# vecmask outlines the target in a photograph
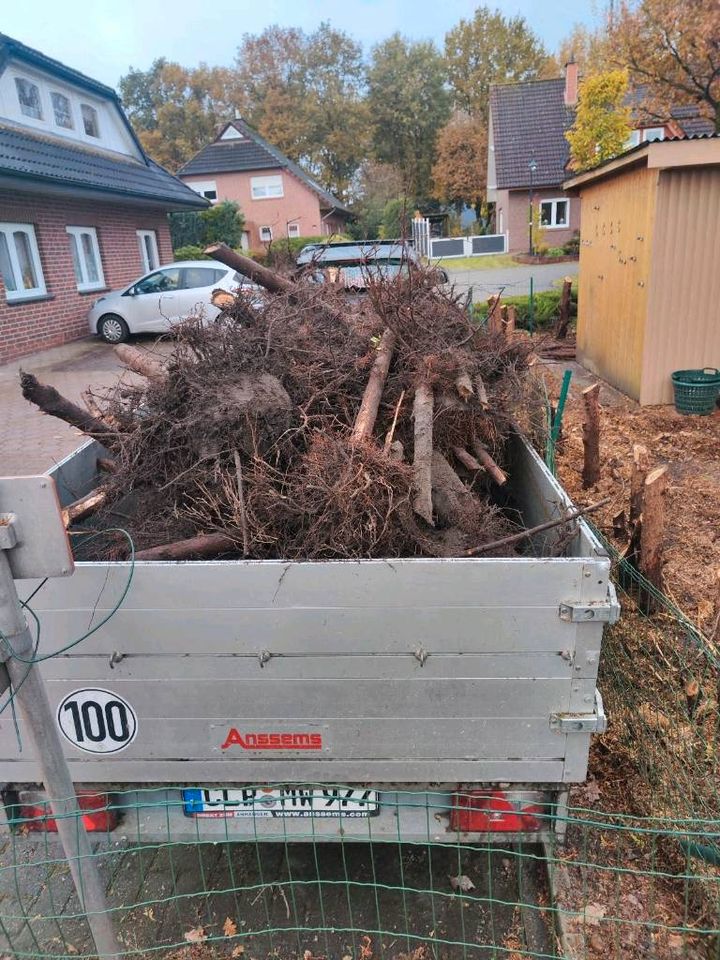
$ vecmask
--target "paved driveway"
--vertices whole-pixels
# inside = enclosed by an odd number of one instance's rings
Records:
[[[18,475],[44,472],[78,446],[84,435],[54,417],[45,416],[21,396],[19,375],[20,369],[33,373],[42,381],[53,385],[66,397],[82,405],[82,391],[91,386],[97,389],[107,388],[115,383],[120,372],[125,370],[116,358],[112,347],[94,338],[88,338],[57,348],[36,353],[0,367],[0,475]],[[149,339],[133,339],[133,345],[167,355],[171,345]],[[134,376],[126,371],[123,376],[129,380]]]
[[[578,271],[578,261],[565,262],[539,265],[527,265],[519,264],[509,267],[484,270],[449,271],[450,281],[458,291],[466,291],[472,286],[473,302],[485,301],[490,295],[503,291],[506,296],[525,295],[529,294],[531,276],[533,279],[535,292],[552,289],[556,281],[562,280],[566,276],[576,276]]]

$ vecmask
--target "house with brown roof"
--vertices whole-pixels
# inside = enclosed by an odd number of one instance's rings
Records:
[[[149,158],[143,150],[128,121],[115,90],[7,36],[0,34],[0,362],[86,335],[88,310],[102,291],[121,287],[172,258],[167,212],[205,208],[208,203]]]
[[[576,110],[579,78],[577,63],[569,62],[562,78],[492,85],[490,93],[487,201],[494,205],[495,232],[506,234],[508,252],[528,252],[530,245],[530,206],[539,211],[545,245],[552,247],[561,246],[576,235],[580,228],[580,206],[578,200],[564,190],[563,183],[568,176],[569,147],[565,134],[573,124]],[[639,108],[642,98],[642,89],[631,92],[628,99],[638,119],[627,146],[668,138],[708,133],[708,121],[700,117],[695,106],[678,106],[669,122],[651,121],[644,117]]]
[[[303,169],[266,140],[244,120],[237,118],[224,126],[213,141],[202,149],[177,172],[185,184],[213,203],[228,200],[238,203],[245,219],[245,227],[242,244],[244,249],[256,249],[282,238],[330,235],[340,233],[351,216],[350,212],[335,196],[320,185]]]

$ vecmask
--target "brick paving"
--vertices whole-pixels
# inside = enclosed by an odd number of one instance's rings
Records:
[[[19,386],[20,369],[33,373],[42,381],[52,385],[68,398],[82,405],[81,392],[89,387],[100,388],[112,386],[120,375],[129,380],[135,376],[124,369],[117,359],[111,346],[94,338],[87,338],[59,347],[35,353],[0,367],[0,475],[19,475],[45,472],[75,449],[83,439],[80,432],[56,419],[42,414],[22,397]],[[133,339],[133,345],[166,356],[172,349],[171,344],[147,337]]]

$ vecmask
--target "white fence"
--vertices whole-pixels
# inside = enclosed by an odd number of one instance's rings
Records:
[[[412,232],[414,247],[419,254],[430,259],[477,256],[503,253],[507,252],[507,238],[505,234],[483,235],[477,235],[466,237],[432,238],[430,234],[430,221],[426,218],[417,218],[412,221]]]

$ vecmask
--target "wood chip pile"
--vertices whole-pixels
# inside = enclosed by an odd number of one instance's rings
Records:
[[[132,346],[117,347],[121,360],[142,376],[137,387],[123,382],[105,396],[86,395],[87,411],[75,406],[28,374],[22,374],[26,398],[101,440],[109,452],[99,489],[65,511],[68,525],[91,515],[94,526],[124,526],[131,534],[141,558],[247,557],[314,560],[464,555],[517,531],[507,508],[505,446],[530,353],[527,341],[502,329],[502,323],[481,328],[467,313],[465,302],[438,289],[432,271],[413,268],[406,277],[369,283],[367,295],[352,300],[340,286],[284,278],[220,246],[211,254],[264,286],[264,293],[217,294],[224,311],[212,324],[193,316],[174,329],[174,351],[165,365]],[[97,556],[122,558],[125,544],[110,534],[94,542]]]

